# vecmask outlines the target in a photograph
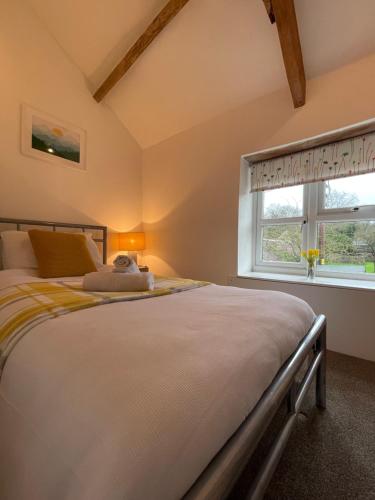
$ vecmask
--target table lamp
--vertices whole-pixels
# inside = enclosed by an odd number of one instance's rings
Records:
[[[145,249],[145,232],[127,232],[125,233],[119,233],[119,251],[128,251],[128,255],[137,263],[137,252]]]

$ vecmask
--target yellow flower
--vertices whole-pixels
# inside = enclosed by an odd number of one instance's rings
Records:
[[[306,251],[302,251],[301,254],[301,256],[309,261],[314,262],[319,257],[320,253],[319,249],[315,249],[311,248]]]

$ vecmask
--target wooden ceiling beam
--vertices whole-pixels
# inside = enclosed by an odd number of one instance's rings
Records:
[[[272,0],[263,0],[266,10],[272,24],[275,23],[275,19],[272,6]]]
[[[119,81],[164,28],[180,11],[188,2],[190,0],[169,0],[165,7],[162,9],[146,30],[129,50],[120,62],[93,95],[96,101],[100,102]]]
[[[263,0],[271,22],[276,22],[286,72],[295,108],[301,107],[305,104],[306,94],[306,81],[300,40],[299,36],[297,20],[295,11],[294,0]]]

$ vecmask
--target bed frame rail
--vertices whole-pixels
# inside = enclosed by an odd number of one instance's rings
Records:
[[[23,219],[1,218],[0,216],[0,224],[7,224],[15,226],[17,231],[22,230],[22,226],[29,226],[48,227],[52,229],[52,231],[56,231],[57,229],[72,228],[81,230],[83,232],[90,231],[94,231],[101,232],[101,238],[93,238],[95,242],[102,244],[102,252],[103,264],[106,264],[107,260],[107,227],[105,226],[86,224],[80,224],[60,222],[40,221]]]
[[[316,375],[316,406],[324,409],[326,405],[326,319],[324,315],[319,315],[306,335],[299,344],[296,350],[284,364],[253,410],[237,431],[212,461],[185,496],[184,500],[217,500],[225,498],[230,492],[234,484],[254,451],[280,406],[287,400],[288,413],[281,430],[277,436],[252,485],[246,500],[259,500],[263,498],[269,483],[281,457],[284,449],[295,424],[301,405],[309,387]],[[312,350],[313,357],[300,384],[296,382],[297,375]]]

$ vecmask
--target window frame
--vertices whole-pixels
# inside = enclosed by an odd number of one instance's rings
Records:
[[[286,270],[293,271],[297,274],[303,274],[305,266],[301,258],[299,263],[295,262],[287,262],[283,263],[275,261],[264,261],[262,258],[262,236],[263,228],[267,226],[282,225],[289,225],[301,224],[302,239],[302,249],[307,237],[307,206],[309,185],[303,185],[303,206],[302,215],[297,217],[288,217],[276,219],[267,218],[263,218],[263,201],[264,197],[262,192],[255,193],[254,199],[255,203],[254,212],[256,215],[255,234],[255,256],[254,271],[286,272]]]
[[[318,244],[318,224],[322,222],[328,223],[341,222],[375,221],[375,205],[362,205],[351,207],[328,209],[324,207],[325,181],[321,181],[303,185],[303,213],[301,217],[294,217],[278,219],[262,218],[264,192],[253,193],[253,212],[255,216],[255,222],[253,230],[253,255],[252,270],[256,272],[303,275],[306,273],[306,263],[301,259],[300,263],[293,263],[271,262],[262,260],[262,233],[263,227],[271,225],[301,223],[302,227],[302,249],[317,248]],[[321,266],[317,266],[316,276],[367,281],[375,281],[375,274],[357,273],[348,273],[322,270]]]

